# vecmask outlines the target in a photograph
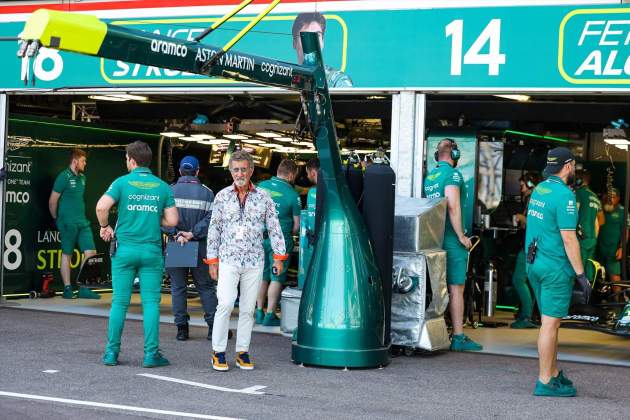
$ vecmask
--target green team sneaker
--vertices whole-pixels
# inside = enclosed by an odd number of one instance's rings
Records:
[[[72,289],[72,286],[64,286],[62,297],[65,299],[74,299],[74,293]]]
[[[451,351],[460,352],[479,351],[483,350],[483,346],[475,342],[468,337],[464,334],[460,334],[458,335],[453,335],[450,348]]]
[[[116,366],[118,363],[118,353],[116,352],[107,350],[104,354],[102,360],[104,365],[109,366]]]
[[[161,367],[170,365],[170,363],[159,351],[151,354],[145,354],[143,364],[143,368],[148,368]]]
[[[529,319],[518,319],[510,325],[510,328],[515,329],[529,329],[538,328],[538,326],[530,321]]]
[[[560,370],[558,376],[555,378],[562,384],[568,386],[573,387],[573,382],[566,376],[562,370]]]
[[[548,384],[544,384],[538,379],[536,383],[535,389],[533,393],[534,396],[559,397],[572,397],[576,396],[576,389],[572,386],[562,384],[558,378],[554,378],[552,377]]]
[[[258,324],[262,324],[265,317],[265,313],[264,313],[263,309],[256,309],[255,314],[255,323]]]
[[[78,298],[91,299],[101,299],[101,296],[93,291],[86,287],[81,286],[79,289],[78,294]]]
[[[263,326],[272,326],[270,327],[280,326],[280,319],[272,312],[273,313],[268,313],[266,314],[262,323]]]

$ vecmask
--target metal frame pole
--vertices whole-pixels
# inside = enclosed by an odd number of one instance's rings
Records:
[[[5,181],[0,181],[0,254],[1,258],[0,265],[0,304],[5,304],[4,291],[4,262],[5,216],[6,179]],[[8,95],[5,93],[0,93],[0,167],[4,168],[5,166],[6,149],[8,132]]]
[[[623,227],[621,237],[622,250],[621,273],[621,278],[624,283],[628,281],[628,264],[627,260],[628,256],[627,251],[627,243],[628,245],[627,236],[628,228],[627,223],[629,211],[628,207],[630,200],[630,151],[626,151],[626,174],[625,191],[623,203],[624,207],[624,212],[622,225]]]

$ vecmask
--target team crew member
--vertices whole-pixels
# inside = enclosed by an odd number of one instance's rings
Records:
[[[318,177],[318,172],[320,167],[320,163],[318,158],[313,158],[308,161],[306,165],[306,169],[307,177],[313,185],[309,190],[307,196],[307,205],[308,217],[314,220],[315,216],[316,206],[316,197]]]
[[[514,216],[522,230],[519,233],[519,244],[520,250],[516,258],[515,266],[512,278],[512,283],[520,302],[520,307],[518,312],[516,321],[509,326],[512,328],[518,329],[531,328],[537,328],[531,321],[533,310],[533,301],[527,279],[524,249],[525,229],[527,221],[527,208],[534,187],[538,184],[539,180],[538,176],[528,173],[519,179],[523,205],[522,210]]]
[[[545,174],[550,177],[535,188],[528,205],[526,236],[525,247],[528,277],[541,313],[541,325],[538,341],[539,363],[539,375],[533,395],[542,396],[569,397],[577,395],[572,383],[557,366],[558,331],[561,319],[568,314],[575,277],[577,272],[577,283],[587,303],[590,293],[590,285],[584,273],[576,231],[578,216],[574,194],[568,186],[573,183],[575,172],[575,158],[567,148],[559,147],[548,152]]]
[[[298,171],[298,167],[293,160],[284,159],[280,164],[277,170],[277,176],[260,183],[258,187],[267,191],[275,203],[276,211],[281,227],[287,252],[289,257],[284,263],[282,272],[274,275],[270,269],[273,263],[273,252],[269,238],[265,239],[263,245],[265,253],[265,263],[261,286],[257,297],[256,323],[262,324],[266,326],[280,326],[280,321],[275,312],[282,288],[286,280],[286,273],[290,262],[290,255],[294,245],[293,234],[299,232],[301,204],[299,196],[293,187]],[[267,310],[265,315],[264,309],[265,299],[267,299]]]
[[[103,358],[103,364],[113,366],[117,364],[125,318],[130,301],[134,279],[139,276],[143,314],[144,336],[144,356],[143,367],[156,367],[169,365],[169,361],[159,353],[159,308],[161,297],[161,283],[164,264],[162,251],[160,226],[175,227],[178,222],[178,214],[172,192],[168,185],[152,174],[149,168],[152,158],[152,151],[146,143],[137,141],[126,146],[126,163],[129,174],[116,179],[97,203],[96,213],[101,226],[100,235],[104,241],[115,241],[110,248],[112,255],[112,277],[113,293],[108,332],[108,341]],[[115,204],[118,209],[118,218],[115,230],[109,225],[109,211]]]
[[[471,240],[464,234],[462,210],[465,194],[465,186],[462,175],[455,167],[460,157],[460,152],[454,140],[444,138],[438,145],[435,154],[435,159],[439,164],[425,177],[424,190],[426,198],[437,198],[446,197],[448,212],[445,228],[443,247],[446,252],[447,266],[446,274],[449,293],[449,310],[453,327],[453,333],[450,351],[477,351],[482,350],[482,346],[467,337],[463,332],[464,293],[467,271],[468,250],[471,246]]]
[[[253,185],[250,180],[254,170],[253,158],[246,151],[237,151],[232,154],[229,160],[229,167],[234,183],[218,193],[215,199],[208,234],[207,254],[211,279],[218,280],[218,304],[213,326],[212,343],[213,350],[212,365],[215,370],[224,371],[229,369],[225,354],[228,337],[229,320],[240,284],[239,315],[236,348],[237,355],[236,364],[242,369],[250,370],[254,368],[248,352],[251,338],[257,294],[261,283],[264,265],[263,232],[267,229],[274,255],[273,266],[278,273],[282,272],[283,261],[287,259],[283,235],[277,216],[274,202],[266,191]]]
[[[215,194],[198,180],[199,162],[194,156],[186,156],[181,160],[179,171],[181,175],[176,184],[171,186],[179,216],[179,221],[176,228],[162,228],[169,236],[169,240],[174,240],[182,244],[192,241],[197,241],[199,249],[197,266],[192,268],[184,267],[172,267],[167,269],[171,282],[172,305],[177,331],[176,339],[183,342],[189,338],[189,315],[187,311],[187,278],[190,270],[196,289],[199,294],[204,312],[204,318],[209,328],[207,338],[211,340],[213,322],[217,304],[216,285],[210,279],[207,266],[204,262],[207,245],[207,233],[212,211],[212,204]]]
[[[85,215],[85,208],[84,195],[86,183],[86,178],[84,174],[87,164],[87,156],[84,150],[78,149],[73,149],[70,158],[70,165],[57,176],[49,200],[49,210],[52,217],[60,234],[62,252],[60,272],[64,286],[63,298],[71,300],[74,296],[71,283],[71,270],[70,265],[76,244],[83,253],[82,264],[88,258],[96,254],[95,247],[90,224]],[[84,287],[79,287],[78,298],[100,299],[100,296],[89,289]]]
[[[598,255],[605,267],[611,281],[616,282],[621,281],[621,276],[620,261],[622,256],[621,247],[621,236],[623,229],[624,207],[620,205],[620,198],[619,191],[614,187],[609,193],[608,201],[604,203],[605,218],[605,222],[601,229],[597,245]]]
[[[592,281],[594,273],[593,264],[588,261],[594,258],[600,226],[605,223],[605,217],[602,209],[602,205],[596,194],[589,188],[591,177],[590,171],[584,170],[579,174],[578,182],[579,186],[575,192],[578,210],[578,229],[577,233],[580,246],[580,251],[587,278]]]

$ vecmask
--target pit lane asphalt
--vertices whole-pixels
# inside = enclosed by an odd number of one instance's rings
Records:
[[[251,352],[257,369],[248,373],[234,367],[234,340],[229,341],[228,356],[232,369],[226,373],[214,372],[209,364],[210,343],[205,339],[207,329],[191,327],[191,341],[175,342],[175,326],[161,324],[161,348],[173,365],[164,368],[142,369],[142,322],[127,320],[119,366],[106,368],[100,361],[105,341],[107,318],[40,312],[11,308],[0,308],[0,392],[7,392],[207,415],[254,419],[308,419],[337,418],[341,419],[454,418],[543,418],[547,419],[630,418],[630,369],[588,364],[565,363],[561,365],[578,387],[578,398],[540,398],[531,396],[537,370],[537,360],[476,354],[444,353],[432,355],[394,358],[385,369],[348,370],[301,367],[290,362],[290,339],[276,335],[255,333],[252,338]],[[0,395],[0,419],[58,419],[181,418],[178,416],[74,405],[62,402],[38,401]],[[265,386],[260,395],[226,392],[146,377],[137,374],[151,374],[238,390],[255,386]],[[43,370],[59,370],[45,374]]]

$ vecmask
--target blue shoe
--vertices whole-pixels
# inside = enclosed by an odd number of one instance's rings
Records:
[[[145,354],[143,364],[143,368],[148,368],[161,367],[170,365],[170,362],[158,351],[151,354]]]
[[[576,390],[573,386],[565,385],[560,382],[558,378],[554,378],[552,377],[548,383],[544,384],[539,380],[536,381],[536,385],[533,394],[535,396],[558,397],[574,397],[576,394]]]
[[[483,346],[475,342],[468,337],[464,334],[459,334],[457,335],[453,335],[452,338],[450,349],[452,351],[458,352],[479,351],[483,350]]]
[[[103,364],[107,366],[116,366],[118,363],[118,353],[113,351],[107,350],[106,350],[102,358]]]

